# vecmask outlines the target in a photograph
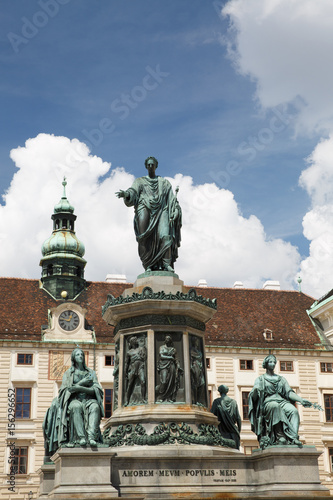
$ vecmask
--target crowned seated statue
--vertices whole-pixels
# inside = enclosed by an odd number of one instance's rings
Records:
[[[43,425],[45,444],[45,453],[46,457],[50,457],[59,447],[64,446],[70,447],[91,445],[95,446],[103,441],[100,430],[100,420],[104,416],[103,399],[103,391],[97,379],[96,373],[86,366],[84,354],[80,348],[77,348],[72,351],[71,358],[71,366],[64,374],[58,397],[55,398],[46,413]]]

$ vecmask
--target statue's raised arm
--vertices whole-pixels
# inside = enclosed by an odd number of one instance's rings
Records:
[[[145,165],[148,171],[148,175],[135,180],[132,186],[126,190],[119,190],[116,194],[118,198],[123,198],[126,206],[134,206],[135,211],[134,222],[135,233],[138,244],[139,255],[145,271],[165,271],[174,272],[174,263],[178,256],[178,249],[181,239],[182,212],[177,197],[173,192],[171,184],[168,180],[156,175],[155,171],[158,165],[157,159],[149,156],[145,161]]]

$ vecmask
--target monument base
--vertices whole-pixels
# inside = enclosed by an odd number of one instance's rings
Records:
[[[41,491],[39,499],[66,500],[82,499],[103,500],[119,497],[129,499],[173,500],[186,497],[192,499],[280,499],[323,499],[330,496],[329,490],[320,484],[317,461],[320,454],[315,447],[307,446],[300,448],[292,446],[284,447],[273,447],[262,450],[254,451],[252,455],[245,455],[237,450],[199,445],[176,445],[158,446],[134,446],[90,450],[79,448],[62,448],[54,456],[54,480],[52,489],[50,482],[50,469],[47,470],[48,480],[44,485],[49,491]]]

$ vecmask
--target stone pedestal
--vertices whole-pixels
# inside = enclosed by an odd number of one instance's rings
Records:
[[[165,273],[149,272],[138,278],[133,287],[126,290],[122,297],[116,298],[109,296],[103,311],[104,320],[115,327],[115,340],[118,350],[118,361],[119,375],[115,382],[116,389],[113,414],[106,425],[105,439],[112,446],[133,442],[168,442],[177,435],[177,443],[185,431],[184,442],[190,443],[192,431],[199,443],[212,444],[224,444],[228,446],[235,446],[233,442],[224,441],[217,430],[218,423],[216,416],[209,411],[208,400],[204,334],[206,322],[213,316],[216,310],[216,302],[197,295],[195,290],[185,288],[183,283],[174,273]],[[163,376],[161,366],[163,348],[168,352],[174,351],[178,373],[177,382],[172,382],[178,388],[173,395],[163,398],[160,391]],[[129,390],[131,372],[135,381],[133,391]],[[161,439],[170,429],[172,436],[163,441]],[[170,350],[165,346],[167,336],[171,339]],[[133,426],[128,433],[124,434],[124,426]],[[168,377],[173,368],[166,368],[164,374]],[[134,337],[137,347],[133,350],[131,342]],[[133,351],[137,353],[134,362],[130,356]],[[140,430],[133,429],[136,424],[140,424]],[[211,442],[215,430],[215,443]],[[123,426],[120,435],[118,430],[119,426]],[[140,364],[140,354],[144,361]]]
[[[81,499],[98,500],[114,498],[152,500],[173,500],[182,498],[201,499],[307,499],[323,499],[329,497],[329,491],[320,482],[317,462],[319,454],[314,447],[281,446],[258,450],[249,456],[236,450],[234,441],[223,439],[218,431],[218,420],[208,409],[204,335],[205,323],[214,315],[216,304],[197,295],[194,289],[187,290],[173,273],[159,274],[152,272],[139,277],[133,288],[128,290],[119,298],[109,296],[103,311],[103,318],[115,327],[116,355],[114,388],[116,409],[106,425],[103,441],[111,447],[97,449],[71,448],[60,449],[52,458],[55,466],[42,466],[44,476],[40,499],[67,500]],[[162,353],[166,352],[181,375],[175,390],[165,401],[160,396]],[[166,335],[172,340],[170,351],[163,348],[168,347]],[[132,392],[127,386],[134,377],[135,381]]]
[[[41,494],[39,499],[66,500],[77,499],[82,500],[99,499],[107,500],[118,497],[118,492],[112,485],[110,480],[112,459],[116,454],[107,448],[60,448],[52,458],[54,463],[54,466],[42,466],[41,471],[43,472],[44,478],[41,487]],[[47,484],[45,484],[45,477],[48,472],[48,477]],[[46,471],[44,467],[48,467],[51,470]]]
[[[41,493],[39,500],[51,499],[56,500],[103,500],[116,498],[151,500],[159,499],[170,500],[183,498],[202,499],[220,498],[238,500],[281,499],[288,500],[301,499],[314,500],[327,499],[330,495],[328,490],[320,484],[317,462],[319,454],[314,447],[274,447],[256,451],[251,456],[245,455],[237,450],[199,445],[182,445],[176,444],[161,446],[126,446],[114,448],[93,450],[79,449],[60,449],[53,457],[55,464],[54,484],[48,495]]]

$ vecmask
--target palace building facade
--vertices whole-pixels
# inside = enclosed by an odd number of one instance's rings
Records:
[[[64,192],[52,215],[53,227],[51,235],[42,246],[41,279],[0,278],[1,307],[0,312],[0,399],[1,441],[0,448],[0,498],[15,500],[37,497],[39,486],[38,470],[43,463],[44,454],[43,423],[45,412],[58,392],[64,372],[70,367],[70,353],[78,345],[84,350],[88,366],[96,371],[98,379],[104,390],[105,417],[101,428],[112,414],[113,376],[115,351],[113,329],[102,318],[102,308],[109,293],[116,297],[132,285],[123,278],[110,277],[104,282],[87,282],[84,277],[84,246],[76,236],[74,209],[67,200],[64,181]],[[274,353],[278,360],[276,372],[285,376],[292,388],[303,397],[319,404],[325,411],[298,407],[301,421],[300,440],[308,445],[314,445],[322,454],[319,461],[321,482],[333,491],[333,346],[333,290],[317,301],[300,291],[282,291],[276,282],[267,282],[262,289],[246,289],[239,281],[231,288],[214,288],[202,283],[193,288],[205,298],[217,298],[217,312],[207,324],[205,334],[205,353],[210,404],[218,395],[217,387],[223,383],[229,387],[229,395],[237,401],[242,417],[241,452],[249,454],[259,445],[248,420],[248,395],[257,377],[264,372],[262,361],[268,353]],[[164,326],[161,330],[172,331],[172,326]]]

